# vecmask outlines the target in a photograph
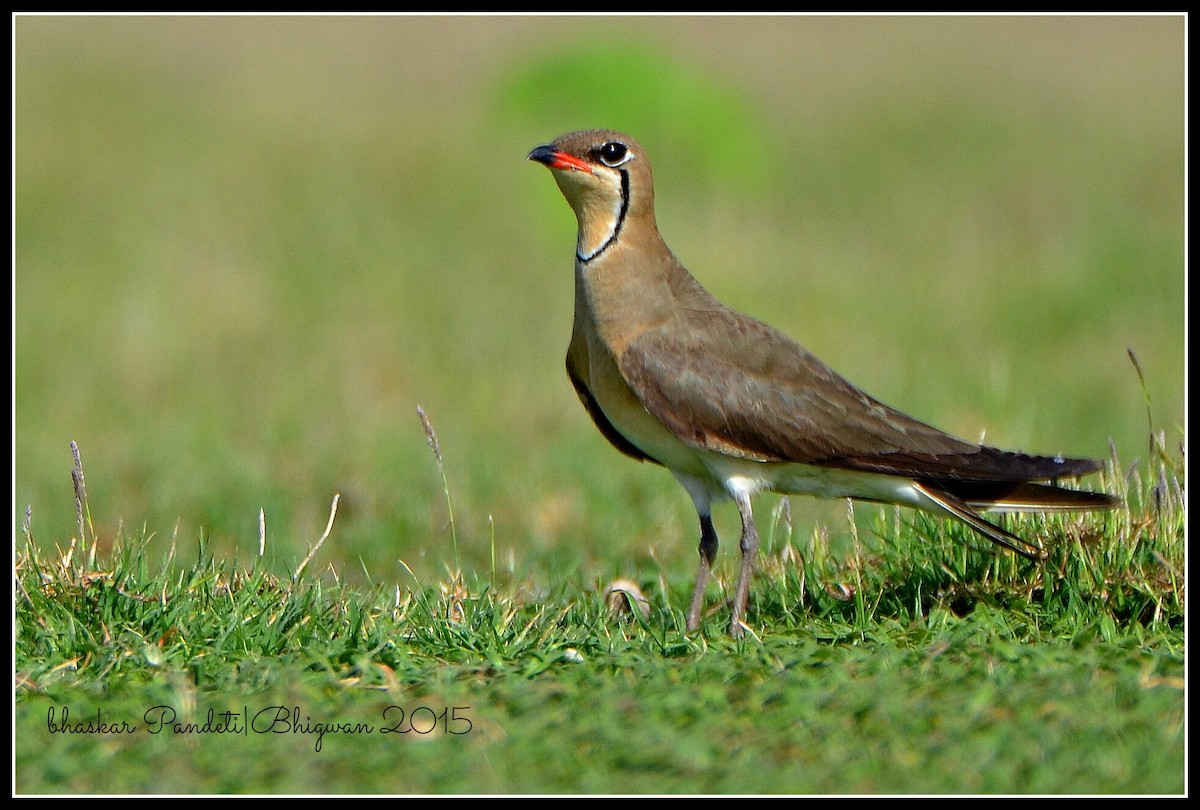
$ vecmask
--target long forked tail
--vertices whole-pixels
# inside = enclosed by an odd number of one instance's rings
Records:
[[[1046,554],[1041,547],[1014,534],[984,519],[976,510],[1007,512],[1096,510],[1113,508],[1119,504],[1119,500],[1107,494],[1066,489],[1049,484],[1026,482],[958,482],[939,484],[918,481],[915,486],[937,509],[965,523],[990,540],[1028,559],[1043,560]]]
[[[982,517],[966,502],[954,495],[930,484],[916,483],[914,488],[929,500],[936,511],[940,511],[963,522],[988,539],[1030,560],[1039,561],[1045,558],[1045,552],[1041,547],[989,522]]]

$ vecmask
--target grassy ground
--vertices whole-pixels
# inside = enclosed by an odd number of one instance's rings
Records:
[[[16,789],[23,791],[1181,792],[1183,781],[1183,548],[1184,344],[1182,19],[1166,18],[109,19],[16,17],[14,524],[18,552]],[[560,365],[570,327],[572,216],[548,176],[523,160],[530,147],[583,125],[626,128],[651,150],[662,230],[680,257],[719,297],[785,330],[877,397],[950,431],[1013,448],[1120,459],[1099,486],[1131,491],[1131,511],[1081,521],[1022,524],[1055,551],[1049,564],[1028,567],[924,517],[874,507],[763,499],[758,514],[778,516],[752,603],[756,639],[727,642],[719,607],[700,638],[678,630],[695,556],[695,514],[671,477],[612,453],[579,409]],[[318,722],[374,724],[374,733],[291,734],[150,735],[142,717],[157,704],[189,717],[283,704]],[[132,735],[50,733],[46,712],[56,707],[138,725]],[[600,591],[617,577],[634,580],[652,604],[644,623],[611,617]],[[443,721],[428,734],[380,734],[390,704]],[[70,485],[72,440],[87,461],[89,519],[81,530]],[[290,577],[325,527],[333,494],[341,493],[332,533],[296,584]],[[733,575],[736,515],[723,511],[722,576]],[[442,442],[444,481],[414,409],[426,409]],[[455,706],[468,706],[469,733],[449,733]]]
[[[1157,506],[1137,488],[1126,494],[1131,510],[1089,520],[1023,521],[1022,530],[1063,539],[1042,566],[969,549],[969,537],[929,521],[916,526],[880,516],[871,536],[844,558],[832,555],[820,535],[797,542],[777,523],[751,605],[756,634],[736,643],[726,637],[727,611],[719,606],[701,634],[683,634],[686,582],[663,571],[634,585],[648,597],[645,615],[579,582],[501,584],[486,576],[450,575],[421,589],[351,588],[300,572],[293,580],[272,577],[260,562],[243,569],[205,555],[193,566],[148,559],[152,542],[127,540],[110,559],[92,561],[88,543],[49,557],[28,546],[18,561],[17,789],[23,792],[462,792],[1179,793],[1184,790],[1183,513],[1178,491],[1164,490]]]

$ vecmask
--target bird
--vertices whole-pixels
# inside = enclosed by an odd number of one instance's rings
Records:
[[[570,132],[532,150],[527,159],[546,166],[578,219],[574,272],[574,319],[565,366],[580,401],[602,435],[624,455],[668,468],[692,499],[700,522],[699,565],[686,618],[688,634],[701,628],[706,592],[720,542],[711,517],[713,503],[731,498],[739,511],[741,563],[731,608],[729,635],[739,639],[745,630],[750,585],[760,543],[751,505],[752,496],[767,491],[903,505],[960,521],[985,538],[1030,560],[1044,559],[1044,549],[985,519],[980,511],[1050,511],[1110,509],[1118,502],[1108,494],[1063,488],[1057,482],[1100,470],[1101,460],[1016,453],[960,439],[894,409],[856,387],[786,334],[719,301],[684,267],[665,242],[657,227],[651,165],[644,150],[633,137],[607,129]]]

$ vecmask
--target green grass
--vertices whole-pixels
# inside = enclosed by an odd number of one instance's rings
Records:
[[[901,521],[883,515],[848,556],[833,556],[821,534],[801,539],[780,528],[760,568],[750,620],[758,632],[738,643],[726,637],[727,608],[718,605],[700,634],[683,633],[688,577],[671,570],[641,577],[646,615],[616,607],[589,583],[561,581],[552,587],[456,572],[417,588],[352,588],[303,572],[291,580],[270,575],[260,559],[243,568],[205,553],[192,565],[150,560],[152,542],[125,538],[111,555],[94,555],[89,541],[47,557],[28,541],[17,563],[17,791],[22,792],[681,792],[1180,793],[1183,789],[1183,509],[1177,489],[1141,485],[1126,493],[1130,508],[1099,517],[1021,521],[1021,530],[1060,539],[1043,565],[974,549],[964,530],[931,520]],[[108,722],[124,732],[62,731],[64,710],[68,724]],[[1179,470],[1163,466],[1161,479],[1175,485]]]
[[[694,792],[1182,792],[1183,661],[1184,254],[1183,23],[1177,18],[139,18],[15,17],[14,532],[17,554],[16,788],[23,792],[165,791]],[[695,561],[696,515],[672,477],[614,454],[585,417],[561,369],[571,320],[572,215],[545,171],[524,161],[530,147],[582,126],[624,127],[654,160],[660,228],[680,258],[717,296],[793,335],[854,382],[895,407],[965,437],[1029,451],[1120,458],[1120,467],[1089,483],[1130,495],[1128,512],[1016,524],[1053,551],[1039,567],[994,552],[954,527],[905,511],[800,499],[757,503],[766,551],[752,594],[752,639],[729,642],[717,584],[705,633],[687,638],[679,628]],[[49,735],[48,708],[135,722],[159,703],[195,718],[240,707],[297,706],[315,721],[381,724],[384,707],[470,707],[471,733],[327,735],[319,755],[311,735]],[[644,623],[611,617],[601,591],[614,579],[633,580],[651,603]],[[718,511],[723,585],[736,569],[736,514]],[[87,511],[81,527],[70,485],[72,440],[87,462]],[[291,577],[325,529],[334,493],[340,494],[332,532],[295,583]],[[432,457],[416,406],[436,425],[442,458]]]

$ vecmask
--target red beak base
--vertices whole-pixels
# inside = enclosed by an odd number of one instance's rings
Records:
[[[588,163],[574,156],[558,150],[551,146],[546,145],[537,147],[528,155],[528,159],[541,163],[554,170],[561,170],[582,171],[589,174],[594,173]]]

